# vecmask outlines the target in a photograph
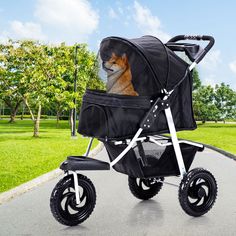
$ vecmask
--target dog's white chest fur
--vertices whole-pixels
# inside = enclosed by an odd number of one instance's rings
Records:
[[[108,73],[107,79],[107,83],[106,88],[107,86],[107,91],[108,93],[111,92],[112,88],[114,87],[116,83],[119,79],[121,75],[122,75],[125,70],[126,69],[119,69],[119,70]]]

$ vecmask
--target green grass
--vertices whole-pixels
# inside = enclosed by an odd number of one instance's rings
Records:
[[[198,124],[198,129],[197,129],[193,131],[184,131],[178,132],[178,137],[181,138],[195,141],[211,145],[219,148],[234,154],[236,154],[236,124],[234,123],[230,124],[216,123],[207,123],[203,124]]]
[[[74,140],[70,138],[70,133],[68,121],[60,121],[59,127],[56,128],[56,120],[45,120],[41,121],[40,130],[40,138],[33,138],[33,126],[31,120],[18,121],[14,124],[10,124],[5,120],[0,120],[0,192],[6,191],[14,187],[52,170],[58,167],[61,162],[69,155],[80,155],[85,152],[89,140],[78,135],[78,139]],[[95,141],[93,145],[94,147],[99,141]]]

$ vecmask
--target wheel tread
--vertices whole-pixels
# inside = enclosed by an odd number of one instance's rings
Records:
[[[80,174],[78,174],[78,181],[82,180],[83,181],[87,181],[85,182],[89,183],[90,187],[92,187],[94,194],[94,203],[91,210],[89,214],[81,220],[75,219],[74,221],[72,220],[67,220],[62,217],[61,216],[57,207],[57,202],[55,201],[58,201],[56,197],[56,196],[60,190],[62,190],[63,187],[66,181],[68,181],[73,177],[70,175],[66,176],[57,183],[52,192],[50,199],[50,205],[51,211],[55,219],[60,223],[64,225],[70,226],[74,226],[79,224],[83,222],[90,216],[94,209],[96,204],[96,191],[94,186],[91,180],[85,176]]]
[[[143,200],[147,200],[153,197],[162,189],[163,183],[157,183],[159,184],[154,187],[156,188],[152,188],[152,191],[140,191],[140,190],[137,185],[136,180],[136,178],[129,176],[128,179],[128,185],[131,192],[136,198]],[[160,178],[163,180],[164,180],[164,178]]]
[[[208,170],[201,168],[195,168],[187,173],[183,178],[180,184],[178,195],[179,201],[182,208],[185,212],[186,213],[191,216],[198,217],[202,215],[207,213],[213,206],[216,200],[217,196],[218,188],[217,183],[213,175]],[[205,173],[210,175],[213,180],[216,187],[215,190],[215,196],[213,201],[210,207],[202,213],[200,212],[194,212],[188,205],[188,203],[187,198],[188,200],[187,192],[187,188],[189,183],[193,177],[195,175],[199,173]]]

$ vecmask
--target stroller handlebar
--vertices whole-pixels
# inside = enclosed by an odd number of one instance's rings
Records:
[[[202,50],[198,57],[195,59],[195,63],[197,63],[198,64],[205,56],[213,46],[215,42],[214,38],[212,36],[204,35],[177,35],[169,40],[168,43],[170,42],[174,42],[172,43],[182,40],[198,40],[209,41],[209,42],[206,47]]]

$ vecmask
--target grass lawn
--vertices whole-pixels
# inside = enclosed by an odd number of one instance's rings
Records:
[[[229,152],[233,154],[236,154],[236,123],[227,124],[219,123],[207,123],[203,124],[198,124],[198,129],[197,129],[193,131],[184,131],[178,132],[178,137],[181,138],[195,141],[211,145],[219,148]]]
[[[16,121],[14,124],[9,124],[7,120],[0,120],[0,192],[6,191],[14,187],[52,170],[58,167],[61,162],[69,155],[79,155],[84,154],[89,140],[80,136],[75,140],[70,138],[70,133],[68,121],[60,121],[59,127],[56,128],[56,120],[45,120],[41,121],[40,130],[40,138],[33,138],[33,125],[31,120]],[[94,141],[94,147],[98,142],[99,141]]]

